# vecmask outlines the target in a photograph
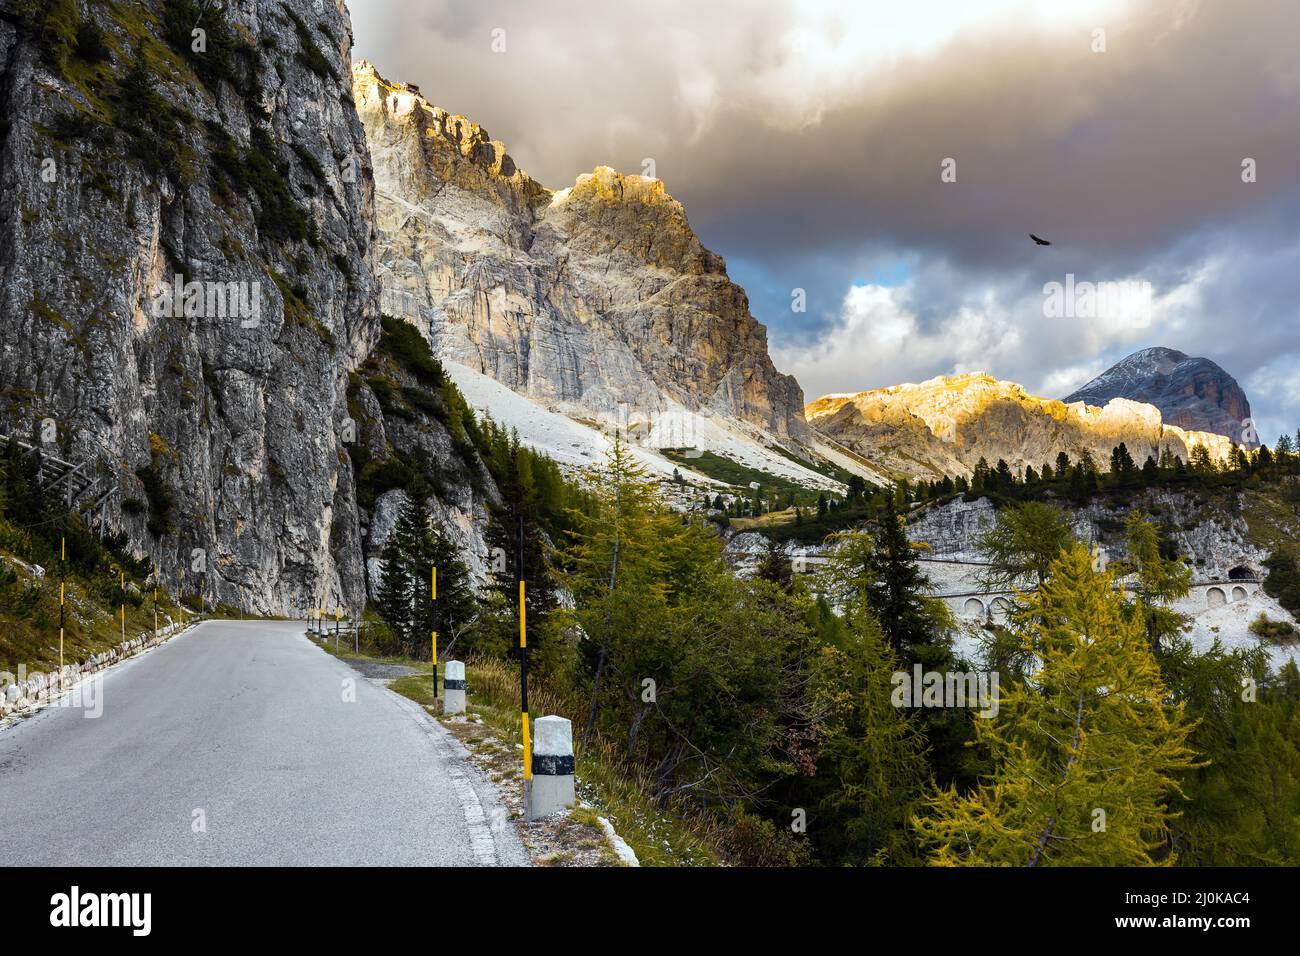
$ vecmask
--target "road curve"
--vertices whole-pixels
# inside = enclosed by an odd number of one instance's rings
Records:
[[[460,744],[417,705],[372,682],[312,644],[300,623],[211,621],[103,674],[101,717],[87,720],[85,708],[52,706],[0,732],[0,865],[526,865],[529,859],[492,787],[462,759]]]

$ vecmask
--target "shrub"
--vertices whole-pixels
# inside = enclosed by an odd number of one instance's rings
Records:
[[[733,806],[726,815],[726,825],[719,830],[718,841],[722,853],[731,864],[743,866],[787,867],[809,865],[812,861],[808,843],[790,831],[778,828],[771,822]]]
[[[93,64],[105,61],[109,58],[110,52],[106,43],[103,30],[96,24],[89,21],[83,21],[77,30],[75,44],[77,57],[87,63]]]
[[[1294,636],[1296,632],[1295,627],[1288,621],[1275,621],[1268,619],[1262,612],[1250,625],[1249,629],[1252,634],[1265,641],[1279,643]]]
[[[440,362],[433,354],[427,342],[414,326],[402,319],[385,314],[381,316],[382,334],[378,349],[394,359],[400,367],[415,377],[422,385],[432,388],[440,387],[446,380],[445,372]]]
[[[163,479],[155,456],[148,466],[137,470],[137,475],[143,484],[148,502],[149,515],[147,526],[150,533],[157,539],[170,534],[175,530],[174,521],[175,500],[171,490]]]
[[[237,35],[226,22],[223,11],[208,4],[201,6],[193,0],[166,0],[163,11],[163,29],[166,42],[183,57],[200,80],[210,90],[215,91],[222,80],[228,82],[248,100],[257,98],[261,94],[256,78],[257,51],[250,43]],[[205,51],[195,52],[193,31],[196,27],[205,30]]]
[[[127,135],[127,153],[140,162],[149,173],[166,175],[183,187],[193,180],[194,152],[186,139],[186,131],[194,122],[193,117],[180,107],[176,106],[155,91],[151,75],[143,62],[137,62],[122,80],[115,98],[115,118],[117,126]]]
[[[293,21],[299,41],[300,48],[297,58],[303,65],[323,79],[338,79],[337,73],[333,64],[317,45],[308,26],[290,9],[286,8],[286,12]]]

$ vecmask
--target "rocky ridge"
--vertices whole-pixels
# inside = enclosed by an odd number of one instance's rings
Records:
[[[767,353],[766,329],[751,316],[744,291],[728,279],[723,258],[704,248],[662,181],[598,167],[564,190],[548,190],[516,167],[503,146],[476,124],[430,104],[415,86],[388,82],[366,61],[353,67],[354,92],[375,168],[379,232],[378,265],[383,309],[418,326],[441,356],[488,375],[534,401],[584,422],[618,426],[647,438],[660,420],[690,423],[681,410],[739,423],[797,447],[808,439],[799,385],[776,371]],[[696,437],[689,423],[655,433],[659,447],[689,446]]]
[[[1034,396],[1018,385],[981,373],[969,373],[847,395],[829,395],[810,403],[805,410],[808,421],[818,431],[895,476],[927,479],[970,474],[981,457],[992,466],[1004,459],[1013,471],[1054,462],[1058,453],[1064,451],[1075,461],[1087,451],[1102,469],[1108,468],[1112,449],[1123,441],[1139,466],[1149,454],[1159,460],[1166,451],[1187,461],[1193,448],[1203,445],[1216,460],[1227,457],[1232,442],[1222,435],[1184,430],[1165,423],[1155,406],[1116,398],[1102,408]]]

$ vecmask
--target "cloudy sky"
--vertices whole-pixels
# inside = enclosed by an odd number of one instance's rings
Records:
[[[722,254],[768,332],[777,366],[798,376],[807,398],[983,369],[1045,395],[1063,396],[1132,350],[1159,344],[1215,359],[1243,383],[1264,439],[1300,426],[1300,228],[1300,4],[1292,0],[923,0],[842,3],[735,0],[586,3],[573,0],[350,0],[357,57],[370,58],[389,79],[416,82],[432,102],[480,122],[533,177],[557,189],[600,164],[641,173],[650,161],[707,246]],[[1148,283],[1137,308],[1093,310],[1079,299],[1067,315],[1048,314],[1043,287],[1071,274],[1077,283]],[[794,289],[805,290],[805,310],[794,309]],[[1031,231],[1054,242],[1039,248],[1027,236]]]

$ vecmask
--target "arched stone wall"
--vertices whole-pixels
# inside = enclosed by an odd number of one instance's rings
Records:
[[[1207,606],[1212,608],[1222,606],[1227,603],[1224,591],[1218,587],[1210,587],[1206,593]]]

